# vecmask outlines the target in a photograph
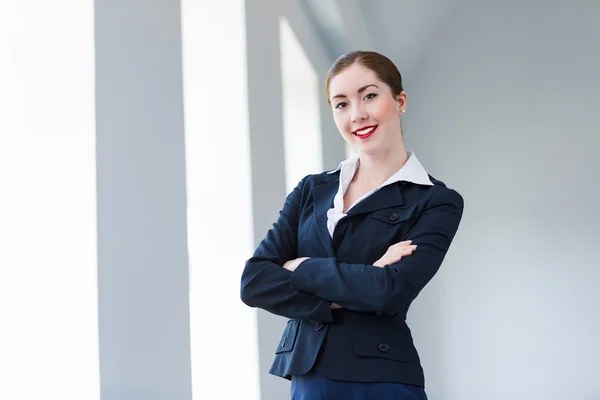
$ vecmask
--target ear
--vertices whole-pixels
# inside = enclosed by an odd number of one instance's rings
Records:
[[[405,91],[402,91],[399,95],[395,96],[398,104],[398,111],[399,115],[403,115],[406,110],[407,95]]]
[[[403,115],[404,103],[401,95],[397,95],[399,96],[396,96],[397,106],[397,112],[399,116],[401,116]]]

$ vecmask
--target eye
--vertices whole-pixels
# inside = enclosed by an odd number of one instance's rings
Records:
[[[334,107],[337,109],[341,109],[346,107],[347,105],[347,103],[345,102],[341,102],[339,103]]]
[[[370,93],[366,95],[364,99],[365,99],[369,100],[374,98],[378,95],[374,93]]]

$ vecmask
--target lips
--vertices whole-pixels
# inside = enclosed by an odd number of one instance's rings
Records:
[[[352,132],[353,134],[354,135],[361,139],[365,139],[369,137],[374,133],[378,126],[379,125],[372,125],[374,126],[370,126],[364,127]]]

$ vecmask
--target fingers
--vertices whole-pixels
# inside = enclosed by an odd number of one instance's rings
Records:
[[[411,240],[407,240],[409,241],[405,241],[397,243],[393,245],[388,248],[388,251],[392,252],[403,251],[409,249],[413,251],[418,247],[415,245],[413,245]]]
[[[417,246],[412,244],[412,241],[403,241],[405,242],[400,242],[393,245],[388,248],[388,252],[391,254],[396,254],[399,252],[404,254],[404,252],[409,251],[408,255],[409,254],[413,252],[412,251],[416,250]]]
[[[417,249],[417,245],[411,245],[405,244],[401,246],[393,245],[396,247],[389,249],[391,250],[387,261],[390,263],[394,263],[399,261],[402,257],[409,256]]]
[[[391,248],[389,249],[393,248],[402,247],[413,244],[412,243],[412,240],[405,240],[407,241],[402,241],[395,244],[389,247]]]
[[[376,261],[373,265],[377,267],[383,267],[390,264],[400,261],[402,257],[409,256],[417,249],[417,245],[413,245],[411,240],[407,240],[405,241],[399,242],[389,247],[388,249],[382,258]]]
[[[395,249],[395,252],[399,253],[403,255],[407,255],[412,254],[413,251],[417,249],[417,245],[406,245],[408,246],[399,247]]]

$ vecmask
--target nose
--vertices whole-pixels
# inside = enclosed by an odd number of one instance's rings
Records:
[[[352,106],[352,110],[351,119],[353,123],[357,122],[361,122],[367,119],[368,119],[368,115],[366,111],[363,106],[359,103]]]

